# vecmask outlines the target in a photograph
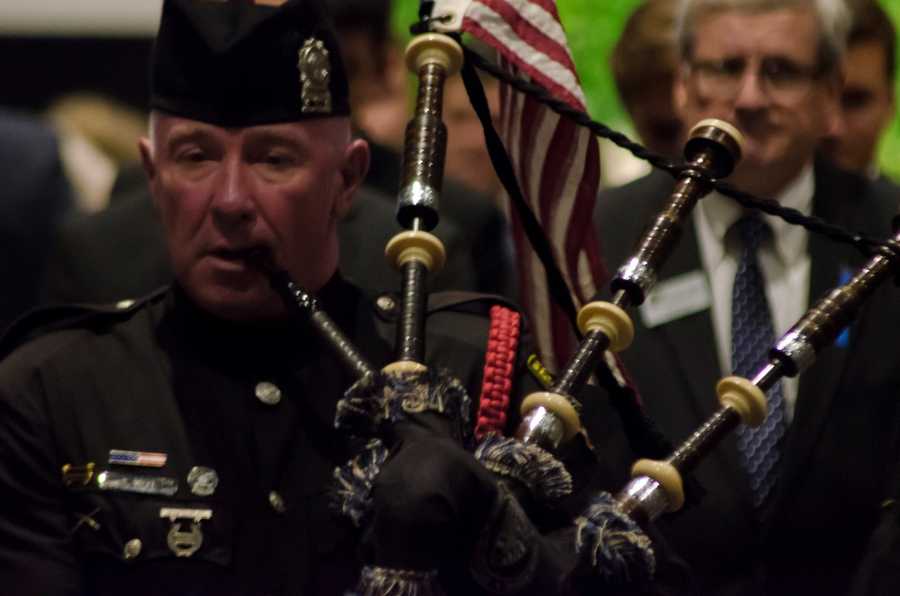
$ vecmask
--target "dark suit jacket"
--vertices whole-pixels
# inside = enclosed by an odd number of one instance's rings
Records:
[[[0,277],[3,281],[0,291],[0,330],[34,304],[37,300],[44,264],[57,223],[71,204],[70,188],[62,169],[56,139],[52,131],[32,119],[0,110]]]
[[[769,516],[757,523],[750,503],[748,483],[739,462],[734,437],[730,437],[697,469],[697,477],[708,492],[700,505],[658,524],[675,549],[693,566],[701,594],[845,594],[866,539],[877,518],[890,463],[896,460],[896,406],[900,392],[900,362],[895,335],[900,327],[900,293],[887,283],[867,304],[851,328],[848,347],[833,346],[820,354],[816,363],[802,376],[794,417],[787,436],[782,472]],[[636,381],[650,415],[676,443],[690,435],[717,407],[714,386],[721,376],[710,313],[706,310],[648,330],[635,311],[636,341],[622,356]],[[818,162],[815,168],[814,214],[834,223],[885,238],[898,203],[896,188],[874,184]],[[656,172],[625,187],[605,192],[599,199],[595,219],[609,264],[616,269],[632,252],[642,230],[669,195],[674,182],[667,174]],[[813,234],[808,242],[811,257],[810,296],[813,301],[838,284],[841,270],[854,269],[864,260],[855,250]],[[702,269],[695,231],[691,222],[662,271],[659,281]]]
[[[171,281],[172,276],[164,240],[164,232],[144,182],[139,177],[130,189],[124,189],[108,209],[96,215],[77,215],[62,224],[57,243],[49,256],[43,303],[90,302],[110,302],[142,296]],[[339,223],[340,268],[344,276],[371,295],[385,291],[397,291],[401,278],[384,258],[384,245],[400,229],[394,217],[394,208],[389,199],[369,186],[364,186],[358,192],[349,215]],[[470,260],[470,233],[452,221],[444,219],[434,231],[445,244],[449,261],[431,280],[432,289],[479,290],[478,278]]]

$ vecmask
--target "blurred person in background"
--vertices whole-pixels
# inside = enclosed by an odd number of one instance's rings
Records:
[[[398,191],[402,172],[402,146],[409,115],[410,94],[403,52],[391,31],[392,0],[327,0],[347,62],[354,113],[354,125],[370,142],[372,165],[364,185],[374,188],[393,205]],[[441,222],[435,232],[441,238],[443,225],[451,234],[455,228],[461,232],[461,255],[448,251],[448,257],[464,264],[474,275],[474,289],[509,296],[516,295],[511,239],[505,218],[493,201],[499,187],[485,149],[482,131],[465,92],[461,77],[455,76],[446,81],[444,115],[448,136],[444,184],[440,202]],[[497,103],[498,84],[486,83],[486,90]]]
[[[684,124],[675,109],[672,93],[678,66],[678,52],[676,40],[675,21],[679,0],[647,0],[639,5],[627,20],[611,55],[610,64],[618,94],[629,116],[642,143],[652,152],[680,159]]]
[[[895,115],[896,45],[896,32],[889,16],[876,0],[865,0],[854,4],[854,24],[849,36],[844,73],[845,81],[841,99],[841,108],[844,125],[838,133],[826,139],[823,144],[823,152],[841,167],[875,178],[879,175],[877,150],[881,137]]]
[[[843,337],[817,354],[815,363],[798,378],[784,378],[768,392],[769,414],[758,431],[741,426],[697,466],[694,474],[707,493],[698,504],[658,523],[675,550],[692,565],[698,580],[697,593],[706,595],[847,594],[868,537],[876,525],[898,454],[900,369],[897,365],[896,329],[900,327],[900,295],[892,284],[885,284],[869,299]],[[844,0],[684,0],[679,18],[679,67],[675,85],[674,103],[687,128],[708,117],[731,121],[745,136],[743,156],[728,181],[738,188],[840,226],[882,238],[889,236],[898,194],[815,156],[822,139],[840,128],[841,66],[850,21]],[[703,198],[686,220],[681,237],[635,321],[635,340],[621,356],[640,390],[647,411],[668,437],[688,438],[719,407],[713,394],[717,381],[726,375],[753,376],[767,361],[768,350],[828,290],[846,281],[866,259],[854,248],[744,207],[716,191]],[[646,223],[655,217],[675,186],[671,175],[654,175],[599,195],[595,220],[604,253],[616,268],[630,257]]]
[[[0,248],[0,333],[17,317],[37,304],[46,258],[59,221],[72,206],[73,194],[64,173],[60,157],[58,138],[51,129],[30,116],[0,110]]]
[[[672,158],[680,159],[683,124],[674,107],[672,94],[678,63],[675,23],[678,0],[646,0],[637,6],[627,19],[610,56],[609,65],[620,101],[632,122],[638,140],[652,152]],[[653,173],[647,163],[634,157],[631,153],[601,138],[601,153],[603,182],[607,186],[620,186],[647,174],[667,176],[663,173]]]
[[[59,134],[61,154],[65,172],[75,191],[77,211],[88,213],[100,212],[117,199],[146,184],[140,165],[139,152],[133,140],[146,132],[147,118],[145,113],[118,100],[106,93],[82,91],[67,93],[54,99],[44,113]]]
[[[491,200],[499,206],[503,204],[501,198],[502,187],[495,173],[484,139],[482,126],[472,106],[461,77],[454,77],[446,82],[444,100],[444,120],[449,132],[445,170],[450,177]],[[499,115],[499,82],[488,75],[480,76],[494,121]]]

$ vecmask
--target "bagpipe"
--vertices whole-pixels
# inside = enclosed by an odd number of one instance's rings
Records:
[[[423,1],[418,33],[407,48],[407,64],[419,79],[415,113],[407,128],[397,218],[403,230],[388,242],[385,253],[401,274],[400,310],[395,339],[396,360],[380,369],[369,363],[319,307],[317,300],[283,273],[267,265],[272,283],[290,306],[307,319],[357,379],[337,405],[335,426],[367,440],[364,450],[335,473],[339,510],[365,531],[368,559],[355,590],[360,595],[441,594],[446,587],[476,585],[492,593],[584,593],[622,586],[644,587],[653,580],[656,564],[654,544],[647,532],[661,514],[679,510],[685,502],[684,477],[738,425],[756,426],[766,418],[766,391],[784,376],[796,376],[812,363],[817,352],[829,345],[878,286],[894,274],[900,281],[900,234],[878,247],[879,252],[845,284],[821,300],[771,350],[769,363],[750,379],[727,377],[716,386],[721,408],[665,459],[638,459],[630,482],[617,493],[597,492],[581,514],[551,528],[535,520],[533,513],[572,493],[572,477],[557,456],[560,448],[582,431],[579,396],[606,353],[627,349],[634,331],[626,309],[643,303],[694,205],[732,171],[741,155],[742,136],[732,125],[716,120],[704,120],[692,129],[674,191],[612,282],[612,301],[592,300],[577,313],[581,339],[573,357],[550,387],[521,400],[521,421],[511,438],[490,433],[474,446],[471,400],[460,382],[447,371],[425,364],[427,277],[445,262],[444,247],[431,231],[436,227],[447,132],[441,117],[444,80],[460,71],[465,51],[452,36],[433,32],[429,24],[431,3]]]

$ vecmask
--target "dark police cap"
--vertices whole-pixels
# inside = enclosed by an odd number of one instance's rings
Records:
[[[349,114],[348,85],[337,42],[326,13],[319,0],[165,0],[160,25],[151,60],[151,108],[196,120],[229,127],[293,121],[326,116]]]

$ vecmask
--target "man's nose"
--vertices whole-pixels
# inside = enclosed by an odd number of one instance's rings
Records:
[[[759,71],[749,67],[743,74],[739,82],[734,104],[735,110],[756,110],[766,107],[770,101],[769,95],[762,77]]]
[[[219,223],[230,226],[245,225],[256,219],[256,208],[247,182],[246,169],[238,160],[229,160],[225,162],[212,204],[213,213]]]

